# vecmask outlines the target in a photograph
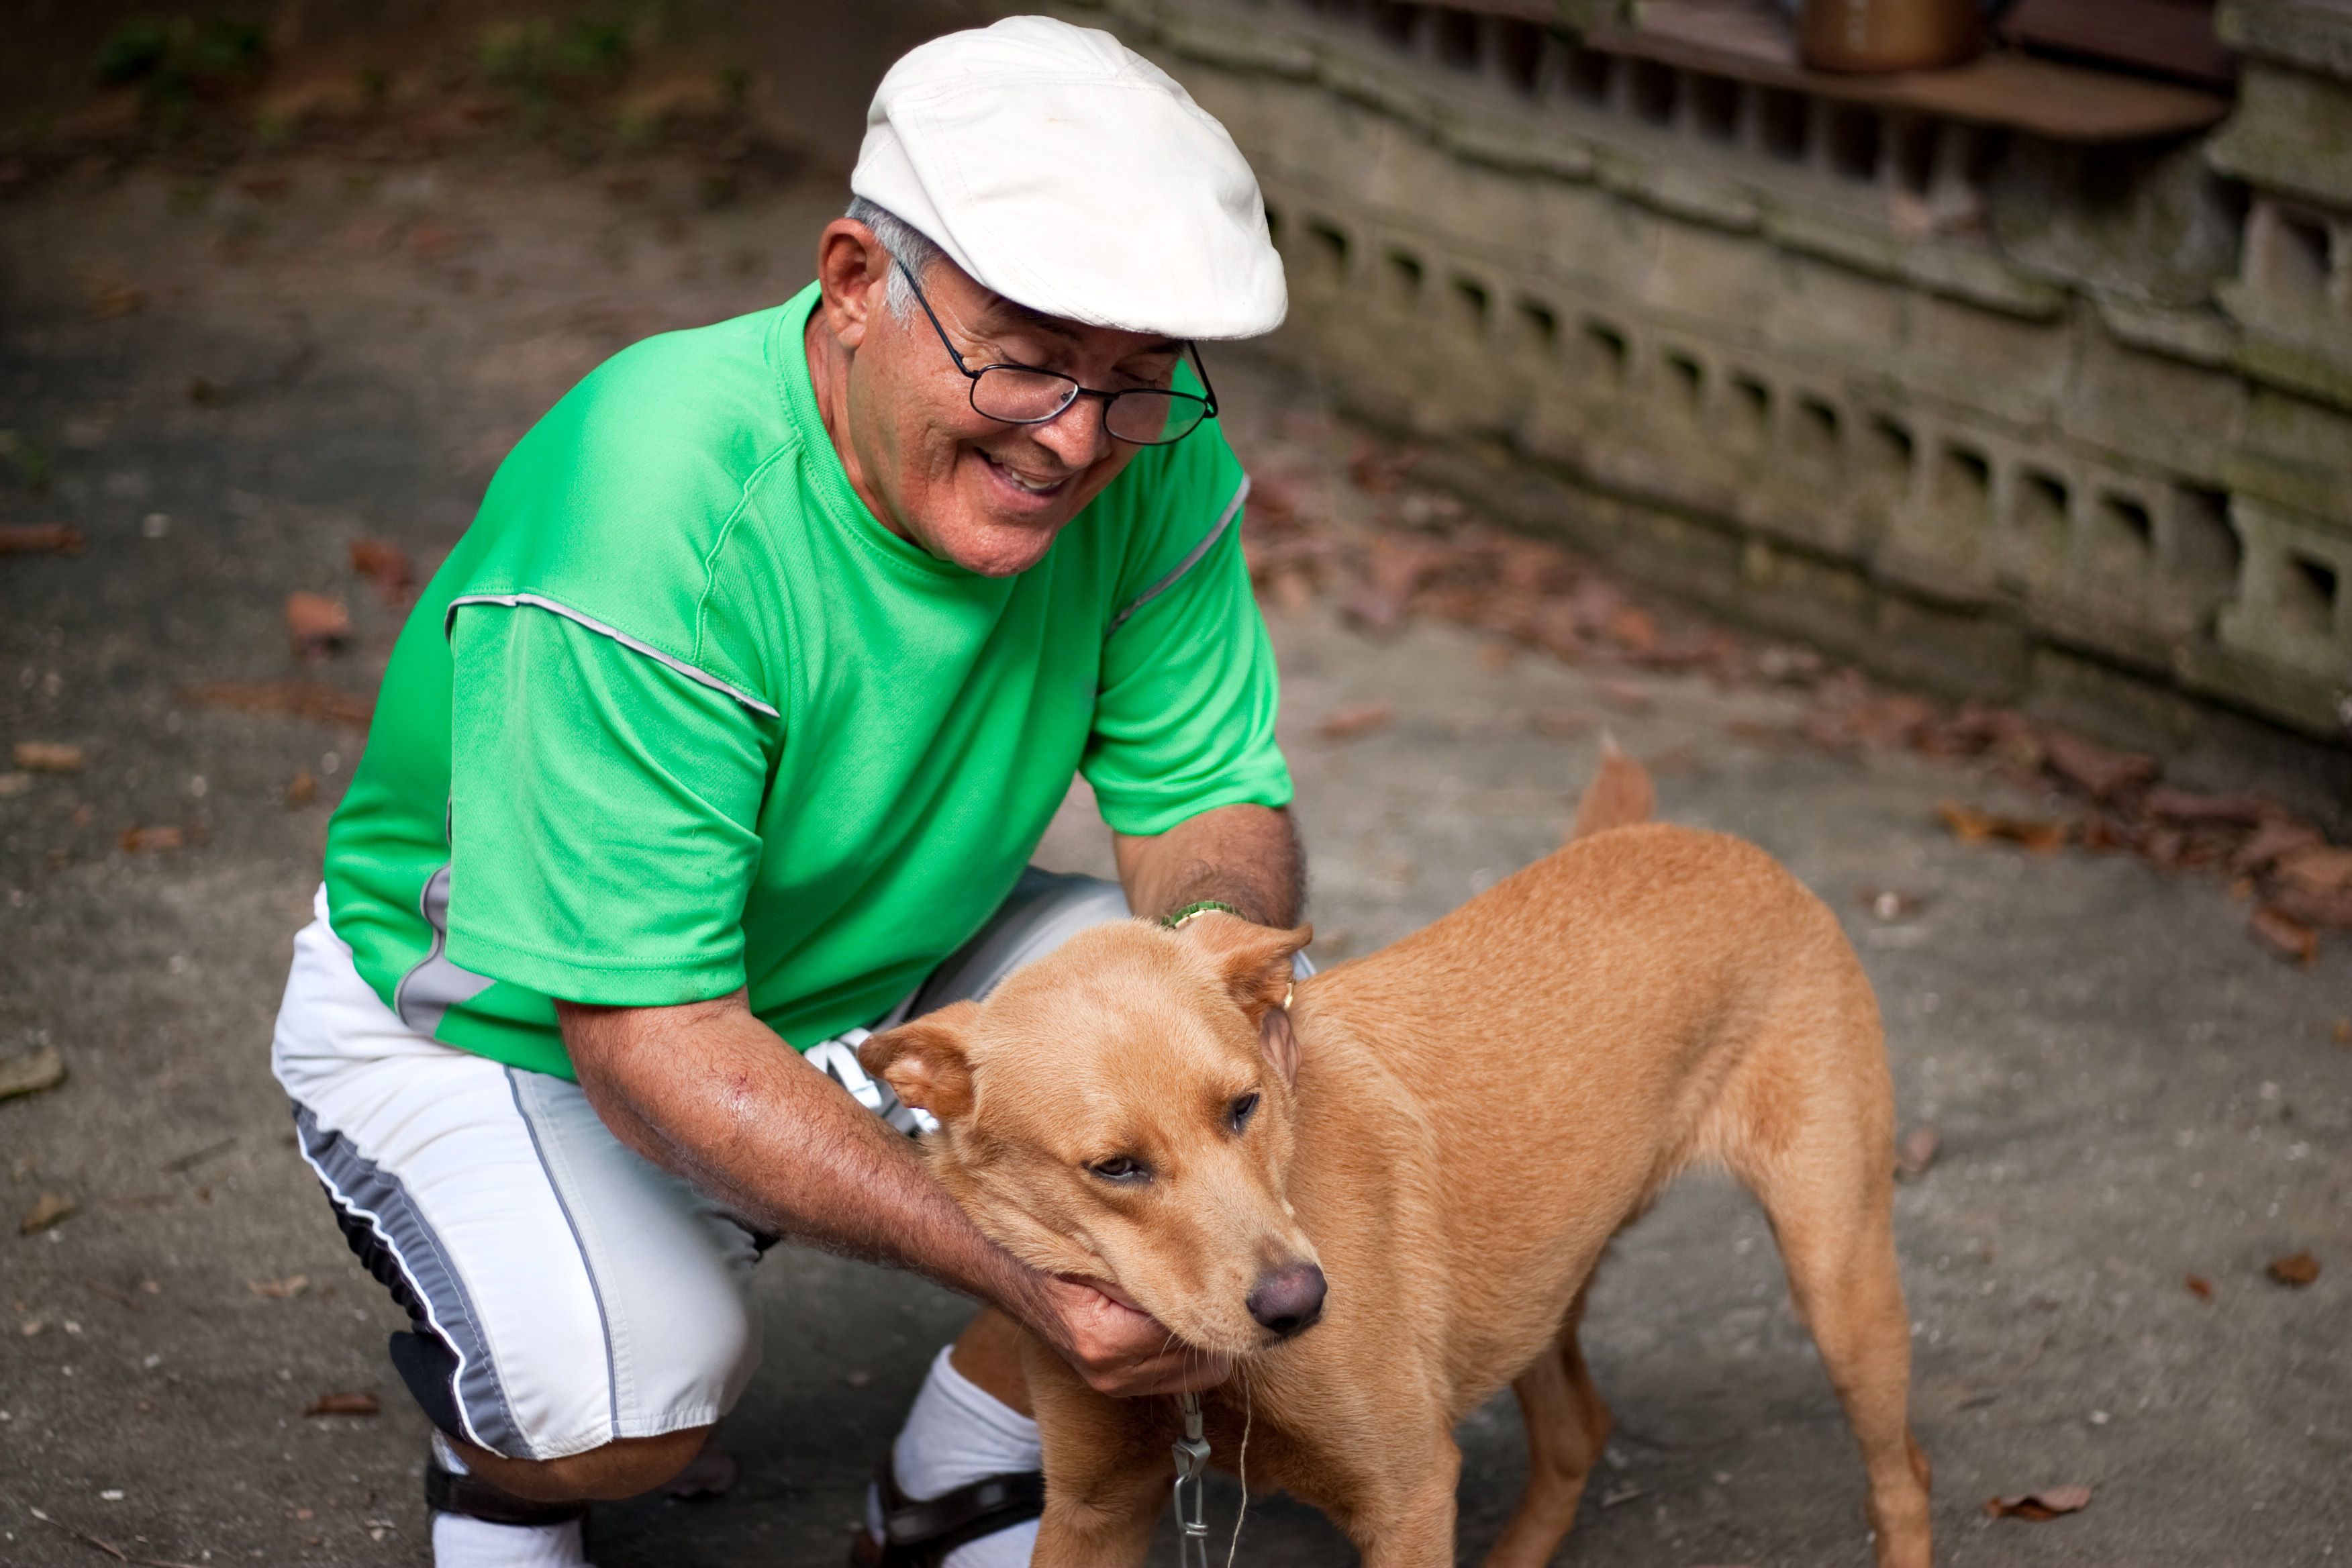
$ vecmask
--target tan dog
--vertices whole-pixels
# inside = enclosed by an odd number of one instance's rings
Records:
[[[1723,835],[1638,823],[1650,810],[1647,776],[1612,751],[1581,806],[1571,843],[1411,938],[1290,987],[1292,956],[1310,937],[1213,914],[1174,932],[1139,921],[1091,931],[1005,982],[985,1004],[963,1003],[868,1040],[864,1063],[944,1124],[929,1145],[938,1175],[986,1233],[1040,1270],[1099,1281],[1192,1345],[1238,1357],[1236,1376],[1204,1399],[1216,1463],[1232,1468],[1249,1422],[1249,1481],[1285,1489],[1325,1510],[1376,1568],[1453,1561],[1458,1421],[1511,1382],[1527,1427],[1531,1477],[1489,1563],[1537,1568],[1561,1541],[1612,1424],[1577,1345],[1586,1283],[1608,1240],[1694,1162],[1721,1163],[1748,1185],[1769,1215],[1795,1295],[1864,1454],[1879,1568],[1924,1568],[1930,1562],[1927,1466],[1906,1429],[1909,1339],[1892,1233],[1892,1096],[1874,995],[1834,917],[1765,853]],[[1140,1563],[1170,1488],[1176,1402],[1103,1398],[1041,1345],[1025,1358],[1044,1438],[1048,1497],[1034,1562],[1044,1568]]]

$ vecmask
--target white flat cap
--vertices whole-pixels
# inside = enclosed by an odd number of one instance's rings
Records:
[[[1286,314],[1286,288],[1255,176],[1226,131],[1168,75],[1106,33],[1041,16],[1017,16],[924,43],[898,61],[880,82],[851,188],[919,229],[981,285],[1024,306],[1066,320],[1189,339],[1240,339],[1273,331]]]

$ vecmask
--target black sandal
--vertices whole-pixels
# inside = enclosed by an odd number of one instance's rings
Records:
[[[1040,1471],[1016,1472],[986,1477],[920,1502],[908,1498],[898,1488],[892,1468],[887,1462],[876,1482],[882,1506],[883,1537],[877,1541],[867,1526],[860,1526],[849,1554],[853,1568],[938,1568],[950,1552],[971,1541],[1042,1516],[1045,1489]]]
[[[446,1512],[500,1524],[534,1526],[562,1523],[586,1516],[586,1504],[535,1502],[503,1491],[475,1474],[452,1472],[444,1467],[437,1457],[429,1455],[425,1475],[425,1497],[428,1514]]]

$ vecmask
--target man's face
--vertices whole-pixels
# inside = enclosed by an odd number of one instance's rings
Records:
[[[820,272],[826,299],[808,334],[812,368],[828,428],[860,495],[886,525],[932,554],[987,576],[1005,576],[1025,570],[1042,559],[1058,531],[1114,479],[1139,448],[1105,432],[1102,400],[1080,397],[1049,424],[1015,426],[987,418],[971,407],[970,386],[919,305],[898,319],[886,306],[889,260],[862,225],[838,219],[821,240]],[[1058,372],[1092,389],[1166,387],[1182,344],[1156,335],[1081,325],[1038,314],[985,290],[945,259],[919,280],[940,327],[971,370],[1003,363]]]

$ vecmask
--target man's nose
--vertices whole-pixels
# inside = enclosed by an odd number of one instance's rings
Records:
[[[1107,405],[1101,398],[1078,396],[1053,420],[1029,426],[1031,436],[1073,469],[1086,468],[1105,457],[1112,440],[1106,429]]]
[[[1311,1263],[1294,1263],[1265,1274],[1246,1300],[1246,1307],[1255,1321],[1281,1338],[1288,1338],[1305,1331],[1319,1319],[1328,1289],[1326,1278],[1319,1267]]]

